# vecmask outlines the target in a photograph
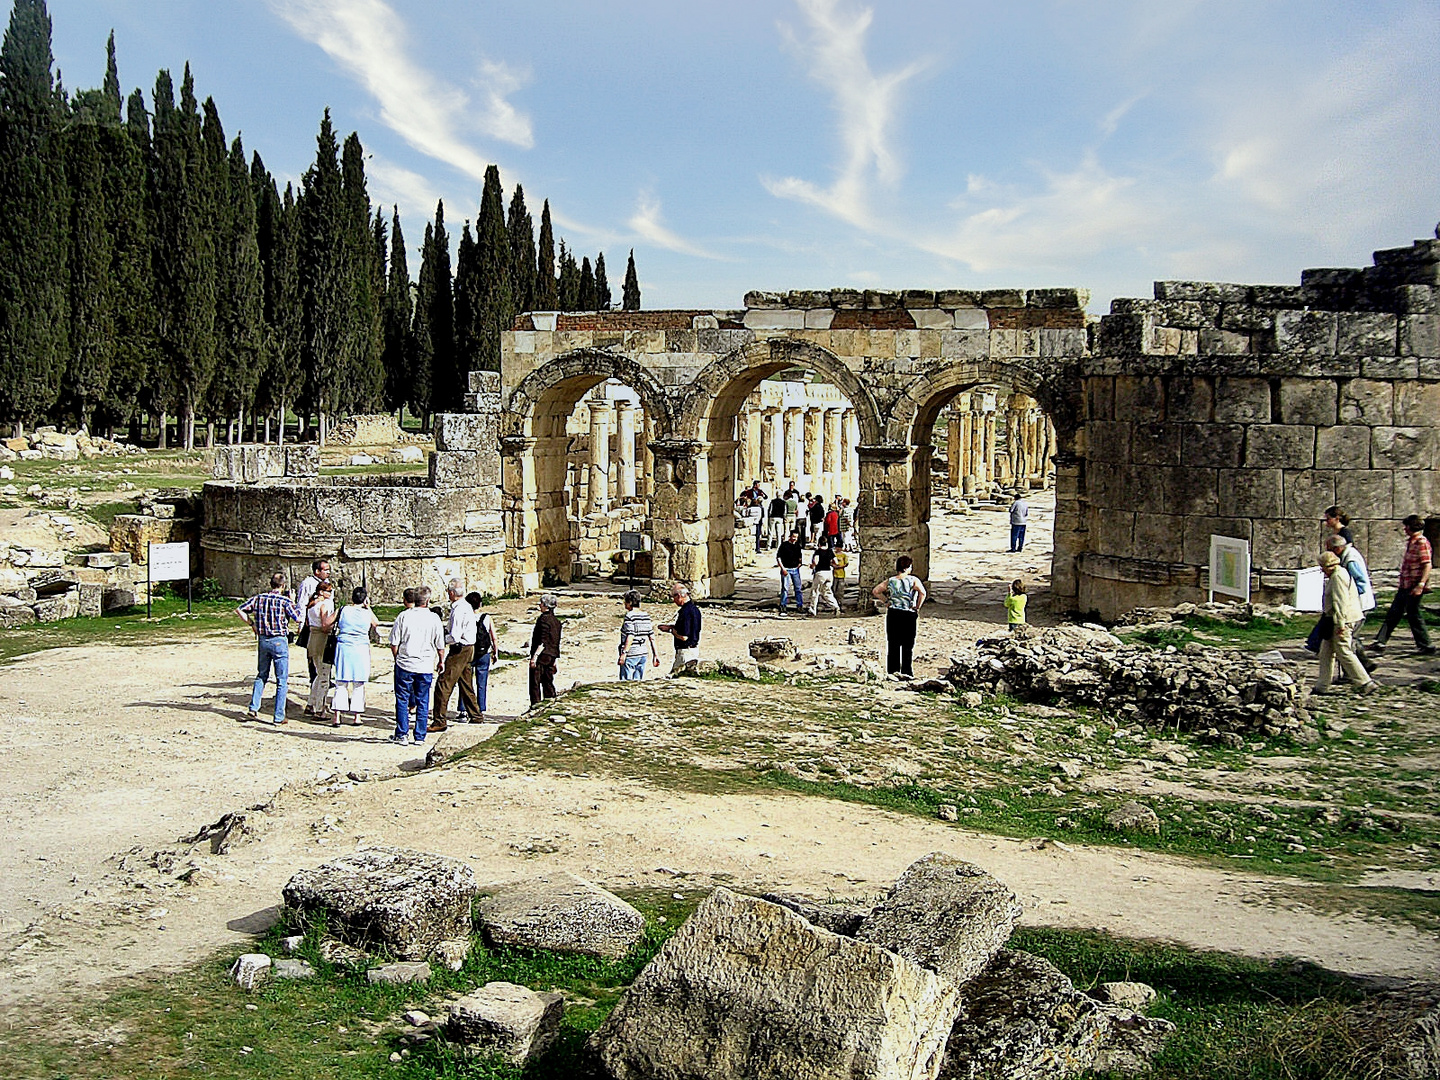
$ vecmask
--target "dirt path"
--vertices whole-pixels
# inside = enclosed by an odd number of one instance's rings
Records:
[[[722,882],[855,897],[882,889],[910,860],[939,848],[984,865],[1017,891],[1031,923],[1097,927],[1259,955],[1297,955],[1340,970],[1414,976],[1440,967],[1440,943],[1403,924],[1316,914],[1289,901],[1299,883],[1227,872],[1113,848],[1038,847],[849,804],[792,796],[696,796],[579,775],[530,775],[487,762],[363,784],[344,780],[350,770],[389,772],[420,757],[389,743],[389,652],[375,650],[371,717],[365,729],[334,729],[300,721],[296,678],[291,722],[282,728],[239,722],[253,669],[253,647],[238,624],[236,632],[175,646],[57,649],[6,665],[0,685],[0,814],[9,825],[9,842],[0,848],[0,1008],[58,999],[124,974],[188,963],[222,945],[239,947],[296,869],[359,845],[397,843],[464,857],[490,882],[563,867],[619,887],[696,888]],[[811,620],[716,612],[707,621],[707,654],[739,654],[753,637],[783,631],[801,644],[839,641],[852,624],[881,634],[878,618]],[[613,678],[618,605],[601,600],[565,606],[588,614],[567,624],[562,682]],[[227,812],[261,804],[270,808],[250,815],[257,834],[225,855],[185,851],[176,841]],[[917,668],[942,662],[951,644],[995,628],[940,607],[923,621]],[[526,704],[523,667],[512,662],[491,677],[491,709],[518,715]],[[523,600],[497,607],[506,642],[521,639],[532,613]],[[989,543],[984,530],[966,529],[975,544]],[[997,564],[992,583],[1010,571]]]

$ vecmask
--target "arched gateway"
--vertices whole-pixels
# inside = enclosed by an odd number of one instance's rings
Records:
[[[1036,399],[1054,419],[1059,440],[1056,561],[1053,575],[1062,606],[1075,606],[1073,558],[1081,549],[1072,534],[1080,520],[1074,448],[1081,409],[1081,359],[1086,352],[1085,295],[1075,290],[749,294],[743,311],[686,310],[523,315],[503,338],[501,384],[507,590],[539,589],[547,571],[565,576],[570,538],[561,487],[565,417],[589,387],[616,378],[637,391],[651,425],[650,523],[655,549],[654,576],[688,580],[701,596],[727,596],[734,586],[734,468],[741,406],[764,379],[799,369],[838,389],[852,405],[860,476],[857,503],[862,582],[884,577],[898,553],[911,552],[922,575],[928,560],[929,478],[933,426],[940,409],[957,395],[978,385],[1007,384]]]

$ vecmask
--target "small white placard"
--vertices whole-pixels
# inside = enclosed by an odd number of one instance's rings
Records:
[[[1237,597],[1248,602],[1250,595],[1250,546],[1247,540],[1216,535],[1212,534],[1210,540],[1209,577],[1210,593]]]
[[[1318,612],[1323,610],[1323,593],[1325,581],[1324,572],[1317,566],[1304,568],[1296,571],[1294,607],[1299,611]]]
[[[190,575],[190,546],[188,542],[152,544],[148,546],[149,579],[153,581],[189,580]]]

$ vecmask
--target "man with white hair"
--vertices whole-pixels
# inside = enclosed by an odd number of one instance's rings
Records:
[[[445,642],[448,646],[441,675],[436,686],[434,704],[428,731],[444,731],[448,725],[447,714],[451,694],[458,682],[461,699],[471,716],[479,716],[482,712],[476,695],[472,678],[466,678],[466,672],[472,663],[477,633],[476,614],[464,598],[464,588],[459,579],[451,579],[446,590],[451,606],[446,626]]]
[[[672,676],[683,671],[686,667],[698,661],[702,619],[701,610],[691,596],[688,586],[681,582],[676,582],[672,587],[672,598],[678,607],[677,618],[674,623],[660,624],[659,630],[671,633],[675,640],[675,656],[671,672]]]
[[[529,687],[531,706],[537,704],[544,698],[555,698],[557,694],[554,679],[559,653],[562,626],[555,613],[559,598],[553,593],[544,593],[540,599],[540,612],[532,632],[529,662]]]

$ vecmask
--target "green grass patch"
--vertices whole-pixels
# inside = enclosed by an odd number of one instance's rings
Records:
[[[124,514],[132,514],[136,512],[134,500],[123,500],[125,501],[105,502],[87,507],[85,513],[101,527],[108,532],[112,527],[115,517]]]
[[[190,640],[201,634],[226,629],[248,632],[235,615],[236,601],[195,599],[192,614],[186,615],[186,599],[164,596],[153,601],[153,618],[147,618],[144,604],[100,617],[72,618],[60,623],[37,623],[0,632],[0,661],[48,649],[76,647],[98,644],[121,645],[159,644]]]

